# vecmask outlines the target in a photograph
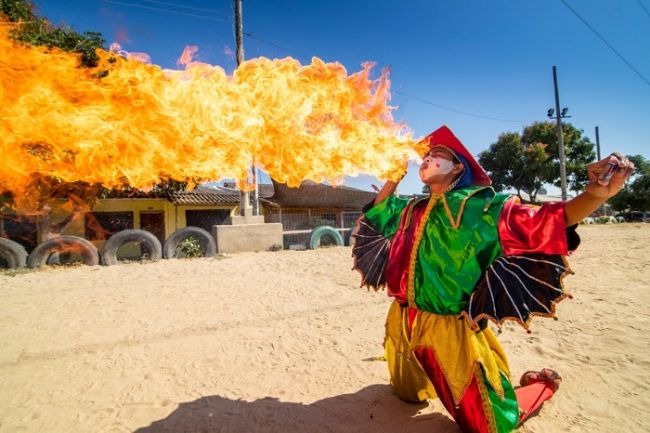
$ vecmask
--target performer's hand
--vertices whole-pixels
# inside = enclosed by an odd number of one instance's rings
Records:
[[[403,167],[403,171],[400,176],[396,183],[402,182],[400,181],[407,175],[408,169],[408,162],[405,162]]]
[[[399,183],[406,175],[408,166],[408,162],[405,162],[403,168],[403,173],[400,173],[400,177],[395,181],[386,181],[382,188],[378,193],[374,201],[375,206],[376,205],[383,201],[387,197],[393,194],[396,190]]]
[[[400,183],[402,179],[406,176],[408,169],[408,161],[403,164],[402,168],[396,170],[389,173],[379,178],[390,179],[386,182],[391,183],[396,185]]]
[[[597,198],[607,199],[617,194],[624,186],[625,182],[630,176],[635,168],[633,163],[620,153],[616,152],[608,157],[595,163],[590,164],[587,168],[589,183],[585,189],[589,193]],[[608,182],[601,180],[602,175],[608,171],[610,164],[615,164],[616,168]]]

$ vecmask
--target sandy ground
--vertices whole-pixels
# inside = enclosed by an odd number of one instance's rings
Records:
[[[0,432],[375,432],[460,432],[438,401],[417,405],[403,403],[391,394],[385,362],[375,359],[382,354],[384,316],[389,304],[385,292],[373,293],[358,288],[359,275],[351,270],[350,249],[341,247],[312,251],[289,251],[234,255],[212,259],[179,260],[108,267],[78,267],[0,274]],[[565,376],[561,390],[519,432],[650,432],[650,307],[650,224],[580,227],[583,245],[569,261],[577,274],[564,280],[576,297],[559,305],[560,320],[536,319],[530,335],[520,328],[509,325],[500,338],[509,357],[515,378],[525,370],[551,365]]]

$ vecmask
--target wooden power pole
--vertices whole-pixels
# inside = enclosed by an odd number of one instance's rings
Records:
[[[601,151],[599,137],[599,128],[597,125],[595,128],[595,135],[597,154],[597,161],[600,161],[601,159]]]
[[[243,39],[242,0],[234,0],[235,22],[236,52],[236,57],[237,67],[239,67],[244,60]],[[253,215],[259,215],[258,181],[254,164],[253,163],[252,172],[252,179],[254,187],[253,192]],[[240,191],[240,214],[243,216],[250,214],[250,193],[247,191]]]
[[[561,191],[563,201],[567,201],[567,190],[566,167],[565,151],[564,147],[562,123],[562,117],[560,109],[559,93],[558,89],[556,67],[557,66],[552,66],[553,76],[555,100],[556,120],[557,124],[558,146],[560,165]]]

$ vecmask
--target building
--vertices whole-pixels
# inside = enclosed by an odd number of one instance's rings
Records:
[[[284,184],[273,182],[273,194],[261,201],[266,222],[282,223],[284,234],[284,247],[289,248],[293,246],[306,245],[309,241],[311,232],[315,227],[326,225],[334,227],[340,232],[347,244],[349,244],[349,236],[364,206],[374,200],[376,193],[361,190],[345,186],[334,187],[305,180],[298,188],[290,188]]]
[[[207,187],[200,187],[193,191],[159,194],[137,192],[127,197],[98,199],[91,209],[78,210],[75,214],[65,200],[61,200],[61,207],[53,211],[51,215],[15,215],[8,211],[0,212],[0,235],[20,243],[30,252],[49,235],[53,226],[57,234],[78,236],[90,240],[99,250],[112,234],[125,229],[142,229],[153,233],[162,243],[176,230],[189,226],[201,227],[211,233],[213,225],[229,224],[231,216],[239,215],[240,194],[233,183]],[[310,231],[319,225],[330,225],[338,229],[346,240],[363,206],[374,199],[374,193],[343,186],[335,187],[307,181],[297,188],[289,188],[285,185],[277,183],[260,185],[260,211],[266,222],[281,222],[283,227],[286,248],[298,244],[308,244]],[[139,249],[131,249],[127,256],[140,254]]]

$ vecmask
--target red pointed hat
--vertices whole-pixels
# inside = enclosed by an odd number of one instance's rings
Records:
[[[442,126],[423,139],[428,145],[431,148],[437,145],[442,145],[447,147],[457,154],[461,156],[466,160],[470,167],[472,175],[472,184],[476,185],[489,186],[493,183],[483,168],[478,163],[462,143],[447,126]]]

